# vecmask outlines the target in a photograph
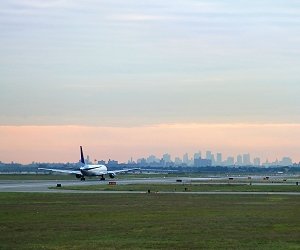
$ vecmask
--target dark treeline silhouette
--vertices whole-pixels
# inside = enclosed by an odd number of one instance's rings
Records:
[[[111,164],[109,167],[110,170],[113,170],[121,168],[128,168],[135,167],[139,168],[144,172],[155,172],[176,173],[176,174],[183,173],[199,173],[216,175],[221,174],[248,174],[271,173],[269,174],[280,173],[289,174],[300,173],[300,164],[295,164],[292,166],[288,166],[284,167],[280,166],[274,167],[269,167],[239,166],[234,166],[230,167],[226,166],[209,166],[205,167],[185,166],[187,165],[179,166],[169,166],[163,167],[153,166],[150,164],[128,164],[122,163],[120,164]],[[38,168],[47,168],[70,169],[77,169],[81,166],[77,163],[33,163],[25,165],[17,163],[0,163],[0,173],[45,173],[42,171],[38,170]]]

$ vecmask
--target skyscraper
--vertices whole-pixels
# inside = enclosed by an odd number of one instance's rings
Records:
[[[290,157],[283,157],[281,161],[280,160],[280,165],[283,166],[289,166],[293,165],[292,160]]]
[[[200,151],[194,154],[194,159],[200,159],[201,157],[201,152]]]
[[[247,154],[243,154],[243,165],[251,165],[250,155],[248,152]]]
[[[182,160],[178,157],[175,157],[175,165],[181,165],[182,164]]]
[[[234,157],[230,156],[229,156],[226,161],[226,165],[229,166],[233,166],[234,164]]]
[[[222,165],[222,153],[217,153],[216,158],[216,164],[220,166]]]
[[[260,162],[260,158],[257,157],[253,159],[253,162],[254,166],[260,166],[261,164]]]
[[[165,163],[167,163],[171,162],[171,155],[166,153],[166,154],[163,155],[163,158],[162,158]]]
[[[238,155],[237,158],[236,165],[240,166],[243,165],[243,159],[241,155]]]
[[[189,162],[188,153],[185,153],[183,156],[183,163],[188,164]]]
[[[211,160],[212,158],[212,152],[210,151],[206,151],[206,159]]]

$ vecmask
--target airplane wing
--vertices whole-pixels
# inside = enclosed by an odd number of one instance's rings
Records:
[[[132,169],[127,169],[119,170],[111,171],[107,171],[108,174],[113,174],[126,173],[127,172],[140,170],[140,168],[134,168]]]
[[[82,173],[78,170],[69,170],[55,169],[41,168],[37,168],[40,170],[44,170],[56,172],[71,174],[80,174]]]

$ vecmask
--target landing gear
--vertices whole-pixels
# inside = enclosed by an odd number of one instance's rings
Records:
[[[106,180],[104,179],[106,178],[102,175],[100,179],[102,181]]]
[[[85,181],[85,178],[83,177],[81,177],[81,181]]]

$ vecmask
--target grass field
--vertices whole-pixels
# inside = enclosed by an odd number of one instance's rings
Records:
[[[288,196],[270,196],[208,195],[126,194],[58,194],[0,193],[0,249],[7,249],[300,249],[300,218],[299,213],[300,197]]]
[[[57,189],[75,190],[98,191],[143,191],[147,192],[149,190],[153,192],[203,192],[212,191],[241,192],[300,192],[300,186],[292,185],[257,185],[235,184],[129,184],[127,185],[98,185],[76,186],[63,186]]]

